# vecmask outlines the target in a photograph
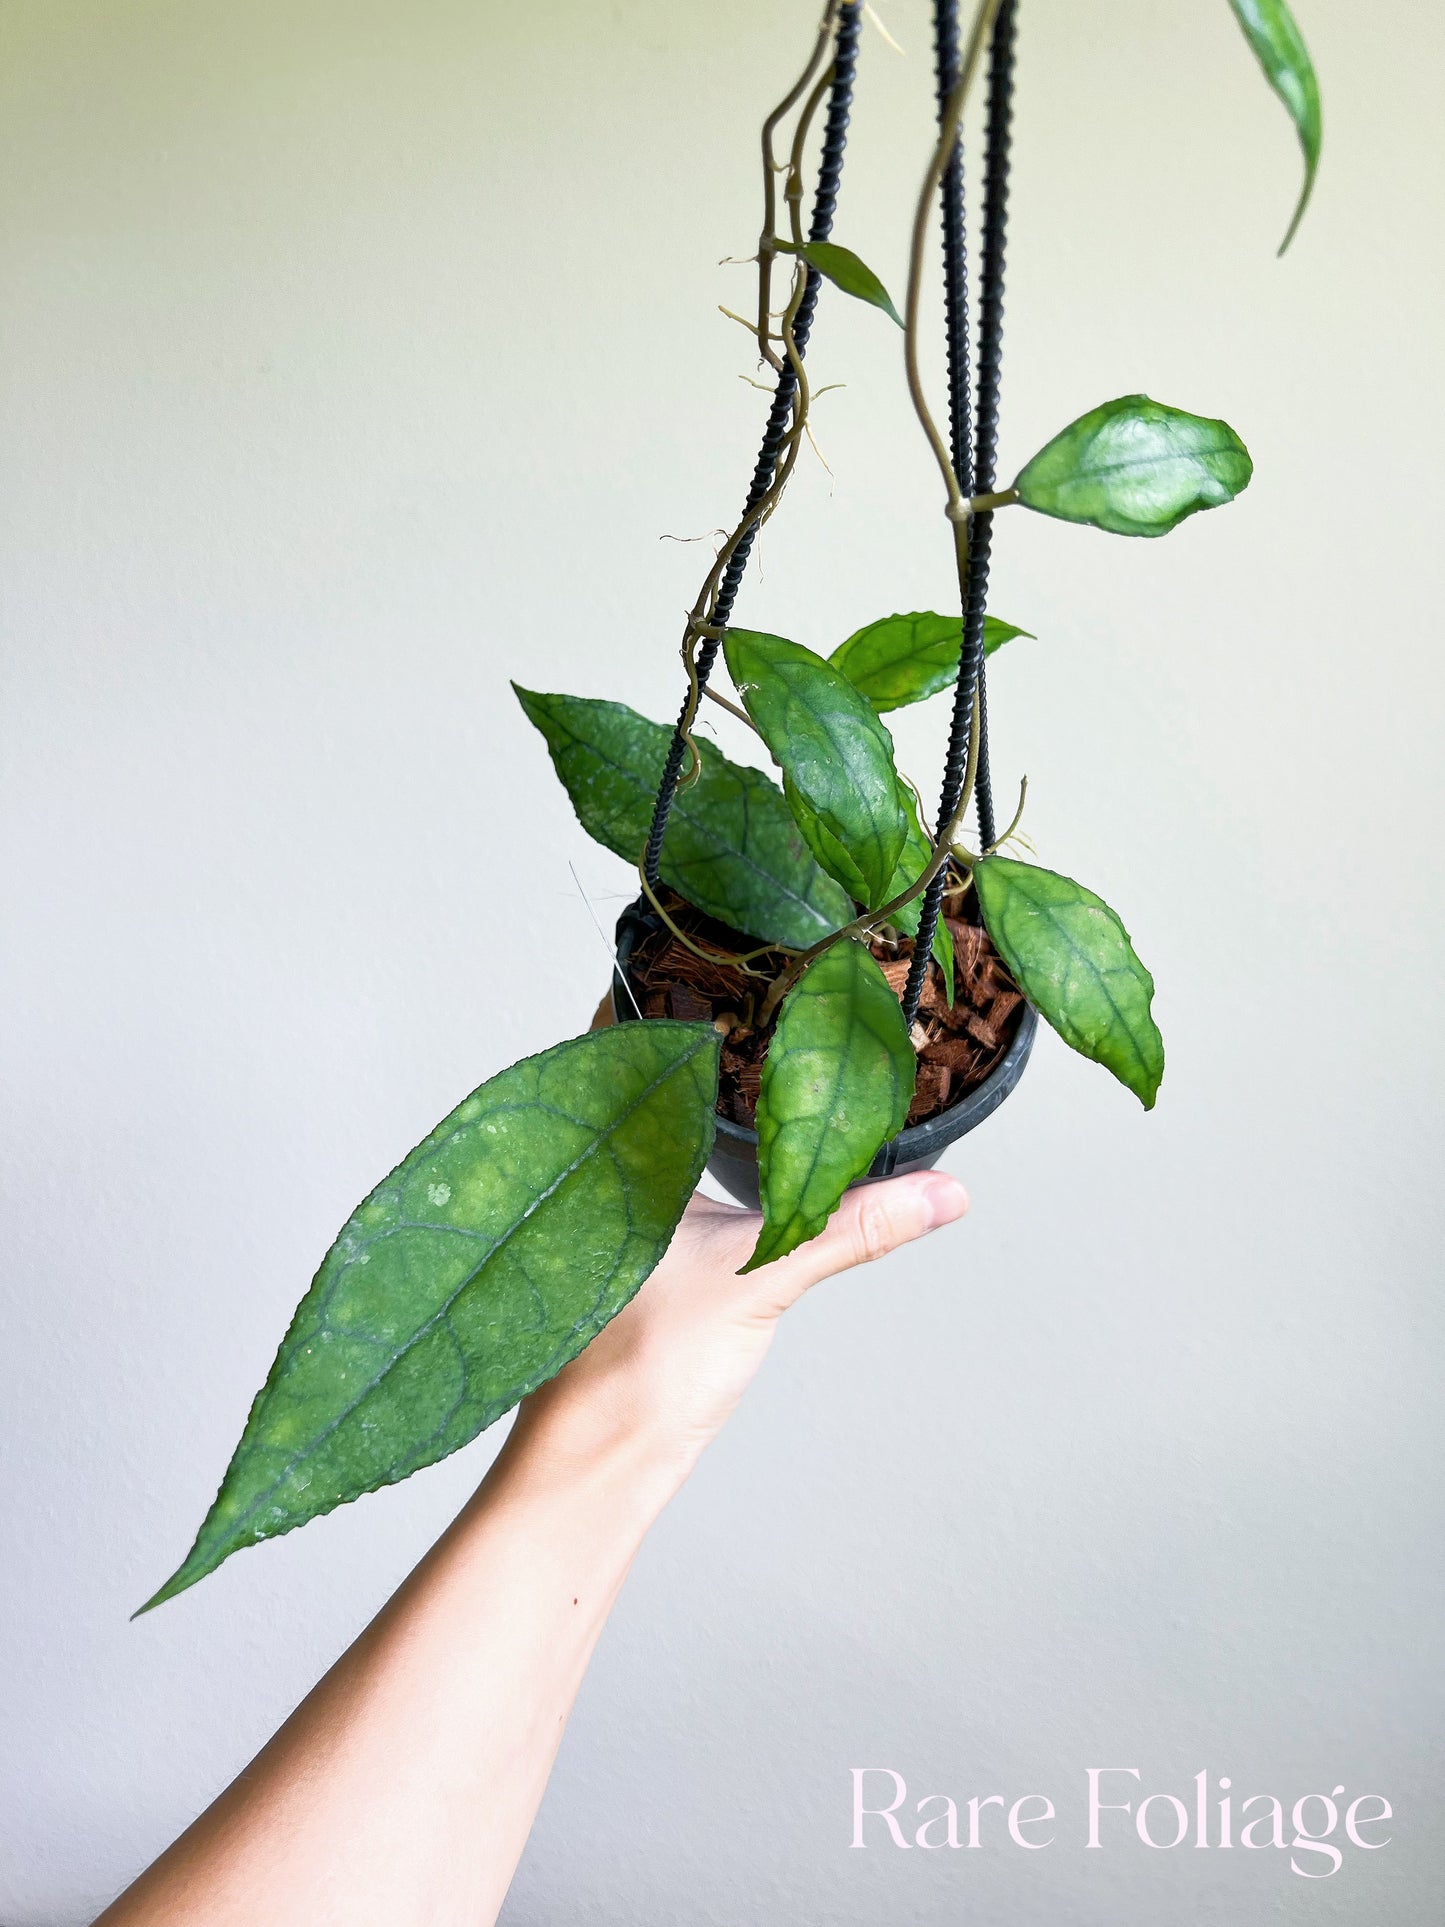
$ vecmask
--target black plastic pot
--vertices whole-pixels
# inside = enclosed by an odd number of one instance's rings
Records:
[[[920,1123],[910,1125],[880,1150],[867,1174],[856,1185],[935,1166],[946,1148],[985,1120],[1004,1102],[1019,1080],[1033,1045],[1038,1022],[1034,1009],[1025,1002],[1013,1039],[992,1073],[957,1104]],[[706,1169],[740,1204],[759,1208],[758,1137],[756,1130],[719,1115],[713,1152]],[[637,1020],[638,1011],[623,979],[636,945],[662,927],[660,919],[641,898],[621,913],[616,930],[617,970],[611,987],[615,1021]]]

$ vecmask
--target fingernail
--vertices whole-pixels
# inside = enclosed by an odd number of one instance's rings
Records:
[[[959,1219],[968,1212],[970,1201],[966,1188],[957,1178],[944,1174],[936,1174],[928,1180],[924,1189],[925,1210],[929,1231]]]

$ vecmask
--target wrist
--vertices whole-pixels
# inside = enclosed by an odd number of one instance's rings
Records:
[[[527,1485],[623,1495],[646,1528],[683,1484],[700,1454],[701,1442],[686,1438],[659,1416],[643,1410],[637,1401],[594,1381],[579,1387],[555,1380],[522,1401],[504,1452],[510,1473]]]

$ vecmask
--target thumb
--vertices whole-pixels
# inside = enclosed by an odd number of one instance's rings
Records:
[[[773,1265],[764,1268],[757,1276],[784,1287],[784,1303],[791,1303],[807,1289],[831,1275],[885,1256],[895,1249],[963,1216],[969,1210],[969,1195],[959,1179],[940,1171],[927,1171],[860,1186],[847,1192],[823,1233]]]

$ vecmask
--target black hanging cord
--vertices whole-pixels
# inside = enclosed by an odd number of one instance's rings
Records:
[[[961,493],[967,498],[977,492],[973,486],[972,400],[963,155],[963,143],[959,140],[942,175],[941,194],[946,330],[952,463]],[[941,121],[958,77],[960,60],[957,4],[939,4],[935,10],[935,61],[938,110]]]
[[[943,198],[946,298],[954,461],[961,490],[967,495],[993,492],[1001,353],[1003,274],[1013,72],[1016,0],[1002,0],[992,31],[985,163],[977,402],[974,435],[968,433],[967,333],[961,164],[957,152],[944,177]],[[992,515],[984,512],[971,518],[960,666],[937,819],[941,828],[951,820],[962,794],[976,693],[981,734],[975,784],[981,846],[987,848],[996,835],[987,760],[983,651]],[[926,889],[902,1006],[909,1026],[915,1020],[927,978],[931,949],[947,881],[946,864]],[[957,0],[935,0],[935,39],[941,104],[958,72]],[[958,169],[959,197],[951,204],[948,184]],[[962,392],[956,376],[961,365],[965,371]],[[963,448],[970,457],[967,471],[959,455]]]
[[[984,194],[984,231],[980,284],[980,336],[975,454],[975,493],[986,494],[995,490],[1002,344],[1003,303],[1017,0],[1004,0],[995,28],[990,65]],[[981,643],[991,547],[992,512],[974,518],[971,582],[976,574],[980,580],[978,693],[980,740],[976,792],[980,848],[988,849],[997,837],[988,761],[987,713]]]
[[[812,240],[826,240],[833,226],[850,114],[862,11],[861,0],[846,0],[839,12],[831,84],[809,235]],[[796,373],[790,361],[780,372],[745,508],[745,515],[757,507],[772,485],[796,390]],[[685,702],[672,738],[659,787],[643,860],[644,875],[653,890],[658,887],[663,838],[685,758],[688,706]],[[709,617],[710,625],[720,629],[727,625],[755,540],[759,524],[751,523],[732,553],[715,595]],[[822,277],[810,267],[793,326],[793,342],[800,360],[804,354],[814,317]],[[703,637],[694,659],[699,693],[706,685],[721,645],[718,637]]]

